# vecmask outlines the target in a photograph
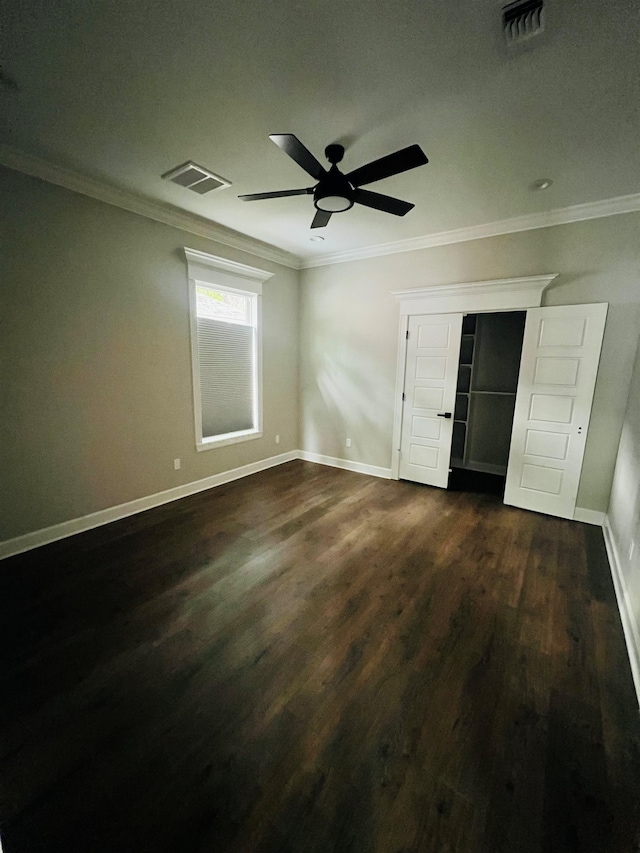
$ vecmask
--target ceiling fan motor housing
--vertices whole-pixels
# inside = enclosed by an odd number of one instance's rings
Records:
[[[354,205],[354,192],[353,188],[345,176],[339,171],[334,161],[326,176],[321,179],[314,191],[314,205],[316,209],[333,213],[346,211]],[[341,146],[329,146],[329,148],[341,148]]]

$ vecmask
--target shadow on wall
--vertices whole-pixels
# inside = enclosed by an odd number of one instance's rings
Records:
[[[394,383],[393,368],[386,377],[375,370],[376,363],[371,357],[375,341],[362,330],[350,329],[348,335],[327,321],[315,327],[310,349],[309,379],[303,386],[303,449],[335,457],[352,456],[366,463],[389,467],[391,463],[391,443]],[[346,437],[351,437],[353,443],[351,451],[345,448]]]

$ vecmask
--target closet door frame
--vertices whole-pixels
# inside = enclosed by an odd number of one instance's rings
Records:
[[[450,284],[391,292],[400,302],[399,332],[394,411],[391,479],[399,479],[400,457],[403,405],[402,397],[404,389],[407,349],[406,335],[409,323],[409,317],[418,314],[477,313],[524,310],[541,306],[543,291],[557,277],[556,273],[537,276]]]

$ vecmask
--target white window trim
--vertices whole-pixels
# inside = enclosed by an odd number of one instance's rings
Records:
[[[196,450],[203,451],[256,439],[262,437],[263,397],[262,364],[262,284],[274,275],[270,272],[184,247],[188,272],[193,397]],[[202,413],[197,328],[196,291],[197,284],[211,285],[220,290],[237,292],[256,297],[256,366],[254,394],[255,429],[206,438],[202,434]]]

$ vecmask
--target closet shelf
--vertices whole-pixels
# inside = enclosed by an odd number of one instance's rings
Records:
[[[455,402],[451,457],[451,464],[480,472],[504,475],[507,467],[525,320],[525,311],[467,315],[464,319],[463,332],[458,363],[457,393]]]

